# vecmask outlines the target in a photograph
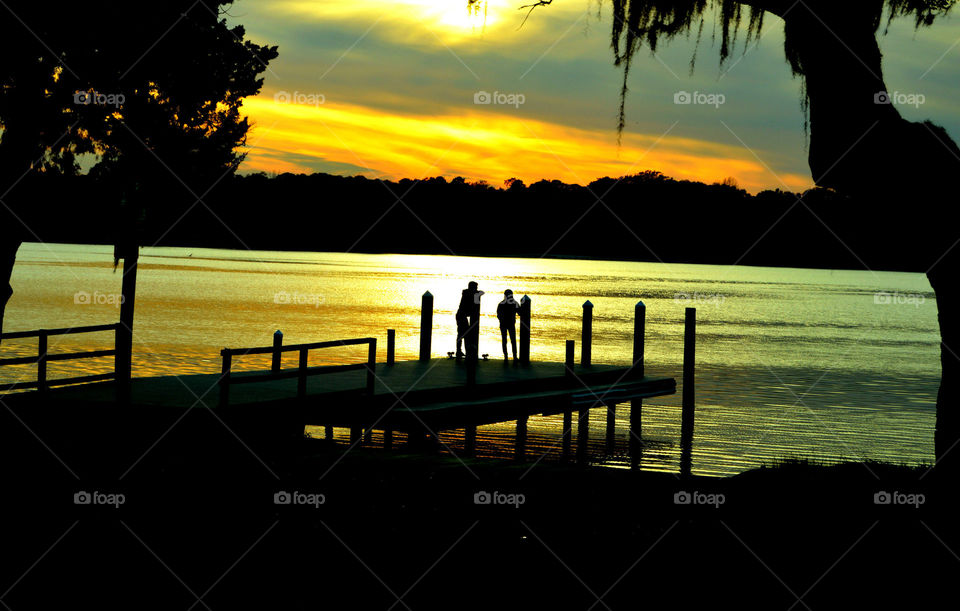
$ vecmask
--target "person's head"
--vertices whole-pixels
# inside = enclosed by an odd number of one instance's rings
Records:
[[[468,284],[468,289],[473,290],[477,290],[478,288],[478,283],[475,281],[470,281]]]
[[[504,294],[505,298],[509,298],[513,296],[513,291],[509,289],[504,290]]]

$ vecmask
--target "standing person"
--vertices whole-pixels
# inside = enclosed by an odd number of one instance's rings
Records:
[[[479,308],[479,297],[483,295],[483,291],[478,290],[478,283],[474,281],[468,282],[468,288],[463,290],[459,306],[456,313],[457,333],[457,350],[456,354],[457,358],[461,358],[465,355],[461,349],[461,342],[465,340],[469,344],[468,331],[474,324],[478,324]]]
[[[514,298],[512,290],[508,289],[504,291],[504,299],[498,304],[497,311],[497,315],[502,337],[502,344],[504,359],[508,361],[507,344],[507,336],[509,335],[511,342],[513,355],[513,359],[517,361],[516,318],[519,313],[520,307]]]

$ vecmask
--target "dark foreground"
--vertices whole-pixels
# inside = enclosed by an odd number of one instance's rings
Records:
[[[297,609],[531,609],[744,608],[772,609],[913,608],[951,608],[960,565],[955,496],[938,473],[871,463],[827,467],[794,464],[754,471],[729,479],[681,479],[669,474],[458,459],[447,456],[352,449],[320,441],[259,435],[255,426],[221,421],[211,410],[187,410],[159,423],[114,410],[24,414],[4,407],[1,427],[4,509],[0,600],[10,610],[84,605],[93,608],[221,609],[236,608]],[[893,504],[875,504],[877,492],[890,492]],[[507,504],[476,504],[478,492]],[[277,505],[276,494],[286,492],[293,502]]]

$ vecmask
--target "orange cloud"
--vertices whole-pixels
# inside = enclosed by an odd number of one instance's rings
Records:
[[[435,116],[401,115],[363,106],[325,102],[314,104],[282,103],[266,97],[247,98],[245,108],[255,126],[249,138],[250,150],[241,171],[310,172],[335,164],[346,164],[366,169],[363,174],[391,179],[462,176],[474,180],[485,180],[498,187],[506,178],[517,177],[529,183],[544,179],[584,184],[601,177],[626,175],[654,169],[674,178],[716,182],[732,175],[743,188],[753,191],[777,187],[802,190],[813,186],[808,176],[793,174],[775,174],[743,147],[674,136],[669,129],[666,134],[625,134],[619,148],[613,130],[587,130],[511,115],[512,106],[488,106]]]

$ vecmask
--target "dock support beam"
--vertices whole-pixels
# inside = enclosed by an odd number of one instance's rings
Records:
[[[520,299],[520,327],[519,350],[519,359],[521,363],[528,364],[530,360],[530,331],[531,309],[531,300],[529,296],[525,295]]]
[[[565,376],[573,378],[575,342],[574,340],[566,340],[565,370]]]
[[[464,436],[464,454],[468,457],[474,457],[476,450],[476,441],[477,429],[476,425],[469,425],[465,427]]]
[[[528,424],[528,415],[523,415],[517,419],[516,428],[516,436],[515,459],[522,462],[525,459]]]
[[[683,357],[683,378],[681,432],[681,476],[690,476],[692,467],[692,445],[694,430],[695,396],[695,356],[696,334],[696,308],[687,307],[685,312],[684,350]]]
[[[422,295],[420,337],[419,360],[424,361],[430,360],[433,322],[433,305],[434,299],[432,294],[428,290]]]
[[[583,408],[578,411],[578,426],[577,437],[576,460],[577,464],[586,464],[588,455],[589,433],[589,418],[590,412],[589,408]]]
[[[562,445],[561,460],[565,462],[569,460],[571,454],[572,438],[572,410],[568,410],[563,413],[563,424]]]
[[[273,345],[274,351],[272,354],[271,370],[274,372],[279,372],[281,368],[281,354],[280,349],[283,343],[283,334],[281,330],[277,330],[273,335]]]
[[[606,444],[608,454],[614,454],[616,439],[616,403],[611,403],[607,404],[606,433]]]
[[[644,377],[644,359],[645,337],[645,304],[639,300],[635,307],[634,335],[633,340],[633,374],[640,378]]]
[[[386,365],[393,365],[395,362],[395,329],[387,329],[387,348]]]
[[[581,366],[586,367],[591,366],[592,346],[592,332],[593,304],[588,300],[583,304],[582,325],[581,352]]]

